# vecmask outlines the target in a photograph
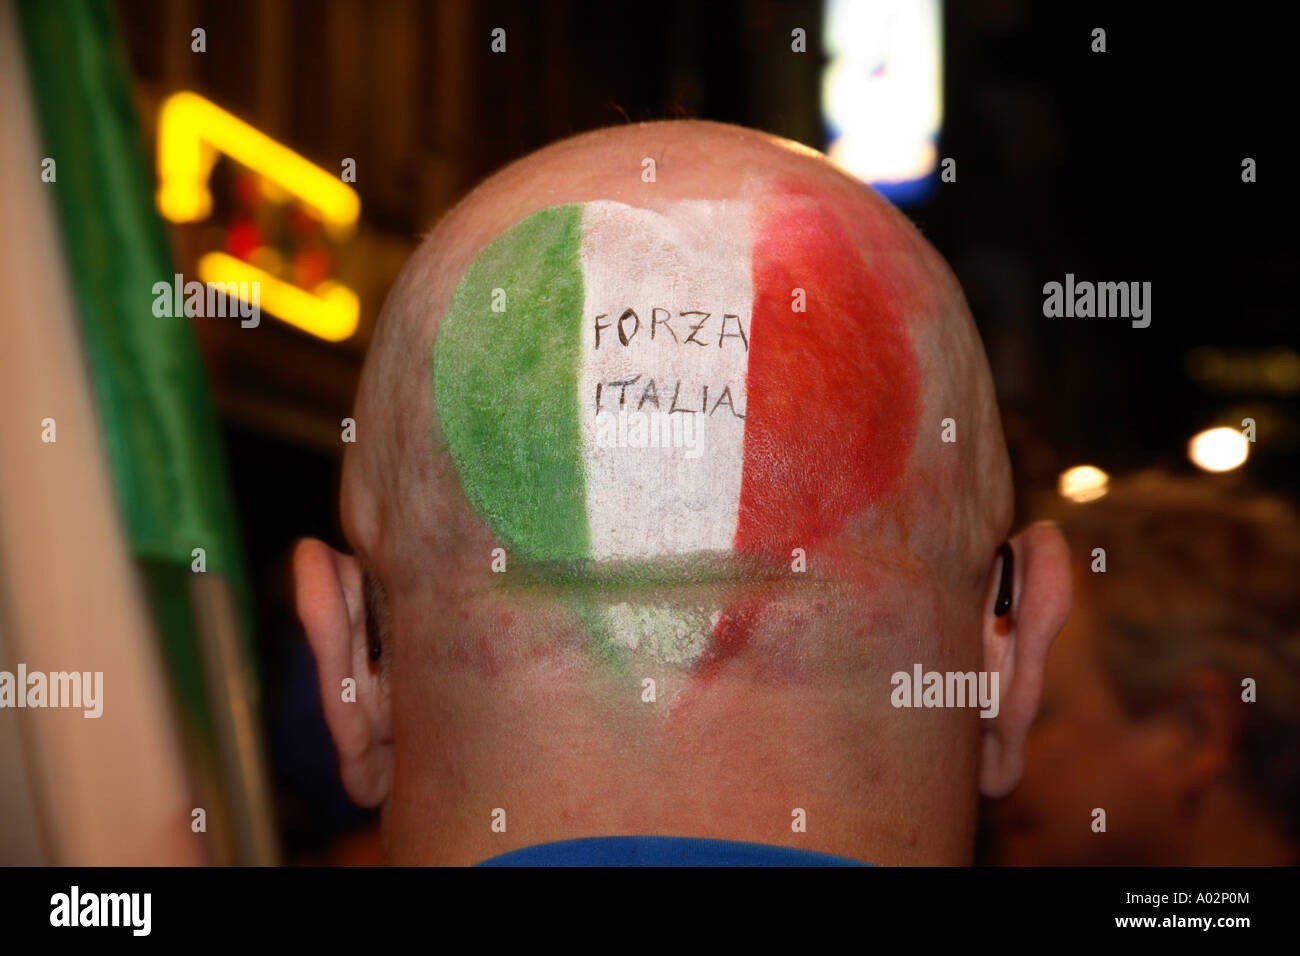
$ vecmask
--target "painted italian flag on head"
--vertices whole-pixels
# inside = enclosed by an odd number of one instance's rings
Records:
[[[435,345],[434,376],[439,420],[466,494],[511,549],[531,560],[644,559],[708,552],[779,552],[809,545],[894,488],[910,450],[916,415],[916,367],[902,319],[890,305],[887,285],[874,279],[830,210],[805,196],[789,195],[762,202],[681,200],[650,209],[603,201],[552,207],[536,212],[495,239],[470,266],[453,296]]]

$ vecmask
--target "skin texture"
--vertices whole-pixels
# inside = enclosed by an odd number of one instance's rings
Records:
[[[895,209],[807,149],[753,131],[702,122],[672,122],[597,131],[547,147],[489,178],[452,211],[414,254],[385,304],[357,397],[358,440],[345,457],[340,507],[352,557],[307,540],[295,553],[299,613],[318,662],[324,704],[349,794],[362,805],[382,805],[387,858],[393,862],[470,863],[523,846],[581,836],[651,834],[724,838],[788,845],[886,863],[966,863],[970,858],[977,790],[1000,796],[1016,784],[1048,646],[1068,611],[1070,585],[1064,545],[1054,528],[1036,525],[1014,538],[1017,599],[1009,618],[993,618],[998,546],[1012,516],[1009,467],[983,352],[959,289],[941,259]],[[651,209],[679,199],[742,200],[761,208],[772,226],[757,247],[755,322],[780,314],[768,334],[764,402],[799,402],[821,388],[793,441],[821,451],[793,470],[776,442],[745,444],[745,466],[755,478],[734,552],[666,555],[636,565],[582,566],[558,576],[514,554],[505,573],[493,573],[490,556],[503,542],[464,494],[433,399],[428,362],[443,318],[467,269],[495,237],[540,209],[603,199]],[[890,675],[919,662],[931,670],[1001,669],[1003,700],[998,718],[982,721],[972,709],[892,709]],[[714,620],[703,657],[683,666],[661,651],[624,648],[611,656],[592,619],[626,619],[629,608]],[[806,287],[825,334],[792,336],[789,285]],[[833,390],[808,369],[849,372],[852,389]],[[367,617],[383,639],[379,661],[367,658]],[[807,571],[793,574],[786,547],[806,546]],[[340,681],[356,678],[358,702],[339,702]],[[957,442],[940,442],[942,418],[957,422]],[[869,421],[871,447],[844,422]],[[657,160],[656,183],[640,179],[646,156]],[[363,570],[376,583],[374,600],[363,600]],[[490,828],[497,807],[506,812],[506,832]],[[645,678],[657,681],[656,701],[642,699]],[[806,813],[806,833],[791,829],[795,809]],[[802,512],[781,504],[794,485]]]

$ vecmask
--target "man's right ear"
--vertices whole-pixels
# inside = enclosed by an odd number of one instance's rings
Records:
[[[1069,549],[1056,525],[1039,521],[1008,541],[1009,551],[1000,551],[986,586],[983,646],[983,670],[999,672],[1000,704],[996,716],[982,719],[981,793],[991,798],[1003,797],[1017,786],[1023,772],[1026,739],[1039,706],[1048,650],[1064,624],[1071,605],[1072,591]],[[1009,593],[1002,595],[1002,578],[1009,572]],[[1005,610],[999,606],[1003,597],[1010,600]]]
[[[325,718],[338,750],[341,778],[349,797],[360,806],[371,807],[383,802],[390,792],[393,770],[392,717],[387,682],[381,679],[380,665],[369,660],[362,572],[358,560],[314,539],[303,539],[296,545],[292,559],[297,611],[316,662]],[[350,679],[356,683],[350,687],[344,683]]]

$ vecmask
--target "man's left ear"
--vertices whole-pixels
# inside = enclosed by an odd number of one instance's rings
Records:
[[[995,613],[1003,559],[994,560],[986,593],[983,638],[983,670],[999,672],[1000,705],[996,716],[979,720],[983,726],[980,789],[987,798],[1003,797],[1017,786],[1023,773],[1025,742],[1039,705],[1048,650],[1067,618],[1071,602],[1071,577],[1069,551],[1057,525],[1042,522],[1032,525],[1011,540],[1013,574],[1010,611],[1001,617]]]
[[[360,806],[373,807],[385,801],[391,788],[393,770],[392,715],[387,681],[382,678],[383,661],[372,661],[368,652],[366,609],[360,564],[355,557],[343,554],[316,539],[303,539],[294,550],[293,565],[297,610],[316,661],[324,714],[338,752],[341,777],[349,797]]]

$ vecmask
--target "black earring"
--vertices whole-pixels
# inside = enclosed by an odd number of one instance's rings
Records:
[[[1001,572],[998,592],[995,603],[994,612],[996,616],[1001,617],[1009,613],[1011,607],[1014,578],[1014,554],[1009,542],[1004,541],[997,550],[997,555],[1001,560]]]

